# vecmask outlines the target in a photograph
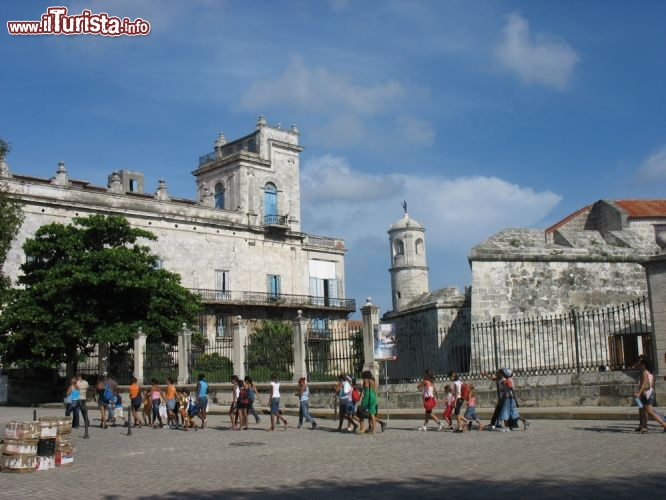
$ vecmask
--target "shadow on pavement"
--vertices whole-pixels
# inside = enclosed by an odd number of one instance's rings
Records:
[[[552,480],[518,480],[514,479],[505,481],[464,480],[464,464],[461,464],[461,479],[443,481],[435,477],[427,476],[398,481],[376,479],[362,483],[352,483],[345,481],[307,481],[288,488],[230,488],[219,490],[180,489],[158,495],[145,495],[135,497],[144,500],[160,499],[180,500],[184,498],[201,499],[261,499],[266,500],[291,498],[344,499],[426,498],[433,499],[456,496],[463,498],[496,499],[500,498],[523,499],[560,499],[564,496],[573,496],[589,499],[604,498],[636,498],[638,490],[641,496],[660,496],[664,486],[664,477],[660,474],[645,475],[639,478],[633,477],[620,477],[614,480],[574,480],[568,482],[560,477]],[[120,497],[112,495],[102,497],[108,500],[114,500]],[[510,463],[503,466],[511,467]]]

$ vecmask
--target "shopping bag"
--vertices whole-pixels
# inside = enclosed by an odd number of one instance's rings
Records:
[[[159,414],[161,418],[166,419],[167,417],[167,409],[165,404],[160,404],[159,409]]]

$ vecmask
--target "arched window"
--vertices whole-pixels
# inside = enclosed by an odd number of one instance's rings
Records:
[[[419,238],[418,238],[415,243],[415,253],[418,255],[423,254],[423,248],[424,242],[423,244],[423,239]]]
[[[394,249],[395,255],[404,255],[404,243],[403,241],[398,239],[394,243]]]
[[[224,187],[222,183],[217,183],[215,186],[214,201],[215,199],[215,208],[222,209],[224,209]]]
[[[275,185],[271,183],[267,183],[264,188],[264,217],[267,223],[273,223],[272,218],[277,218],[278,210],[277,189]]]

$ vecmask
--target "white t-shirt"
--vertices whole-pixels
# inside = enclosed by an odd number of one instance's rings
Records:
[[[270,383],[272,390],[271,397],[275,398],[279,398],[280,397],[280,393],[279,388],[280,388],[280,384],[279,382],[271,381]]]
[[[351,384],[345,379],[343,383],[342,387],[340,391],[340,400],[349,400],[351,396],[352,388]]]
[[[462,382],[461,380],[458,380],[454,381],[454,395],[456,399],[458,399],[462,398]]]

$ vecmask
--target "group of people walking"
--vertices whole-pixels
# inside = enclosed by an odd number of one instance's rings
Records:
[[[494,374],[481,374],[487,378],[496,382],[498,400],[489,426],[483,427],[476,413],[476,394],[474,385],[468,382],[463,382],[458,374],[450,372],[447,378],[452,382],[444,386],[442,419],[438,418],[435,412],[440,398],[434,385],[434,376],[429,370],[425,371],[422,381],[418,385],[418,389],[422,392],[423,406],[425,410],[425,416],[424,423],[417,429],[421,431],[426,431],[430,421],[434,422],[438,431],[449,430],[460,433],[473,429],[474,423],[479,430],[485,429],[489,430],[514,431],[519,429],[519,422],[522,422],[524,431],[528,428],[530,422],[519,415],[512,372],[509,368],[501,368]]]
[[[476,393],[473,383],[462,381],[458,374],[451,372],[440,396],[434,384],[434,375],[427,369],[418,387],[421,392],[425,416],[423,424],[417,430],[426,431],[430,422],[435,424],[437,430],[450,430],[460,433],[476,428],[482,430],[517,431],[521,422],[526,431],[530,422],[519,414],[512,371],[508,368],[500,368],[494,374],[481,373],[496,384],[497,402],[489,425],[483,426],[476,413]],[[194,395],[187,389],[177,389],[172,378],[168,377],[163,388],[156,379],[152,379],[150,388],[142,390],[134,377],[129,388],[130,407],[134,427],[150,426],[154,428],[197,429],[194,420],[198,417],[201,430],[206,426],[209,387],[204,375],[200,373]],[[334,391],[339,404],[337,432],[372,433],[386,429],[386,423],[378,418],[378,384],[371,371],[363,371],[360,387],[350,375],[340,374]],[[261,419],[254,406],[256,401],[263,405],[256,387],[249,375],[241,379],[234,374],[231,378],[232,401],[228,412],[232,430],[247,430],[249,416],[259,425]],[[635,432],[647,433],[647,421],[649,416],[666,431],[666,421],[655,412],[654,376],[651,361],[642,355],[638,363],[641,372],[639,385],[635,393],[635,402],[639,409],[639,426]],[[117,382],[105,375],[99,377],[94,387],[94,397],[100,411],[100,428],[106,428],[120,419],[127,424],[123,414],[123,405]],[[80,374],[71,379],[66,392],[66,416],[73,416],[72,426],[77,429],[80,425],[79,412],[88,425],[86,398],[89,384]],[[273,431],[281,424],[284,429],[288,429],[288,422],[280,409],[281,396],[278,375],[274,372],[271,377],[268,405],[270,412],[270,427],[266,430]],[[309,411],[310,391],[306,377],[298,380],[297,395],[299,402],[298,430],[308,423],[315,430],[319,426]],[[441,402],[442,415],[441,419],[436,415],[438,402]]]

